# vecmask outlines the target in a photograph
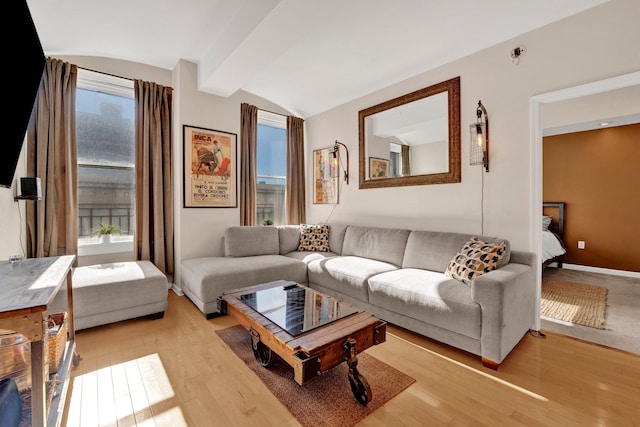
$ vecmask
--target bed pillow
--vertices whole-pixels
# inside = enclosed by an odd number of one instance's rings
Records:
[[[329,252],[329,224],[325,224],[321,225],[301,225],[300,238],[298,247],[298,251],[325,252]]]
[[[548,231],[549,229],[549,227],[552,221],[552,217],[550,216],[543,216],[542,219],[542,230],[544,231]]]
[[[453,258],[448,265],[445,275],[454,279],[461,281],[470,287],[473,280],[481,275],[496,269],[500,263],[506,251],[506,242],[492,243],[485,242],[474,236],[468,241],[464,245]]]

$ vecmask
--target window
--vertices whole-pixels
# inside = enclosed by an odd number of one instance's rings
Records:
[[[76,121],[78,152],[78,233],[79,255],[133,251],[135,192],[135,104],[133,82],[129,80],[79,69],[76,98]],[[90,236],[100,222],[117,225],[123,234],[114,236],[110,244],[98,244],[98,238]]]
[[[258,115],[257,138],[257,154],[256,158],[257,166],[257,194],[256,203],[257,209],[256,216],[258,225],[267,224],[280,225],[285,224],[286,184],[286,147],[287,143],[286,126],[286,117],[281,115],[259,110]]]
[[[392,177],[396,177],[401,176],[400,171],[400,153],[391,151],[390,154],[390,167],[389,176]]]

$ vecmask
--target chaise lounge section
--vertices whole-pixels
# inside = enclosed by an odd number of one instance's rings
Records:
[[[464,250],[474,236],[470,234],[370,227],[336,224],[322,225],[328,232],[328,239],[315,241],[316,246],[302,246],[307,229],[303,226],[265,227],[231,227],[225,231],[225,257],[208,257],[186,260],[182,264],[182,286],[185,293],[208,318],[217,315],[217,299],[222,292],[241,287],[281,279],[295,281],[359,306],[388,322],[480,356],[484,365],[496,369],[533,324],[535,305],[535,254],[511,250],[508,240],[478,235],[484,248],[500,248],[500,256],[494,259],[496,268],[472,279],[456,277],[453,261],[464,259],[467,265],[476,261],[466,259]]]

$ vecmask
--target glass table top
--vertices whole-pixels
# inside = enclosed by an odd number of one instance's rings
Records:
[[[296,336],[332,322],[359,312],[358,308],[330,296],[326,295],[307,287],[302,286],[292,282],[288,282],[283,285],[260,290],[239,296],[241,301],[279,326],[291,335]]]

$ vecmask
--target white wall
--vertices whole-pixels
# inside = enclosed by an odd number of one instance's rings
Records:
[[[16,202],[14,198],[19,191],[19,178],[26,176],[26,152],[24,148],[26,144],[26,139],[21,154],[18,160],[13,182],[12,188],[8,188],[0,187],[0,236],[2,236],[0,247],[0,261],[7,261],[11,255],[19,255],[26,256],[24,252],[26,249],[25,214],[27,203],[36,203],[32,201],[21,200]]]
[[[414,175],[440,173],[444,173],[448,172],[448,167],[449,163],[448,156],[448,140],[432,142],[411,146],[410,151],[410,160],[411,174]]]
[[[581,123],[637,115],[640,111],[640,86],[632,86],[623,89],[613,90],[588,96],[552,103],[545,105],[543,121],[543,129],[554,128],[562,128]],[[627,124],[613,121],[612,126]]]
[[[182,125],[188,125],[207,128],[237,134],[237,153],[238,157],[235,167],[236,176],[239,180],[239,159],[241,154],[240,139],[240,123],[241,104],[245,102],[257,106],[258,108],[281,114],[292,114],[277,105],[254,95],[240,91],[227,98],[204,93],[197,90],[197,65],[188,61],[180,61],[174,72],[174,87],[176,94],[174,101],[174,193],[177,197],[174,201],[176,217],[176,264],[175,285],[180,286],[179,260],[197,257],[224,255],[223,238],[225,228],[240,224],[239,200],[240,190],[238,181],[238,200],[236,208],[183,208],[183,148]]]
[[[331,214],[331,221],[380,226],[478,233],[482,232],[481,215],[482,167],[469,165],[469,146],[468,125],[475,121],[475,110],[479,99],[487,107],[490,124],[490,172],[484,175],[484,234],[508,238],[515,249],[532,250],[529,233],[532,172],[530,162],[530,98],[534,95],[634,71],[640,69],[640,51],[637,46],[640,35],[640,7],[637,0],[613,0],[600,6],[461,59],[307,119],[308,153],[337,139],[346,144],[352,157],[350,176],[358,176],[358,111],[387,100],[457,76],[461,76],[462,183],[359,190],[356,178],[341,189],[340,203]],[[307,222],[325,221],[334,205],[314,205],[308,201]],[[524,45],[528,49],[517,66],[511,63],[508,52],[517,45]],[[307,183],[312,181],[312,171],[307,167]]]

